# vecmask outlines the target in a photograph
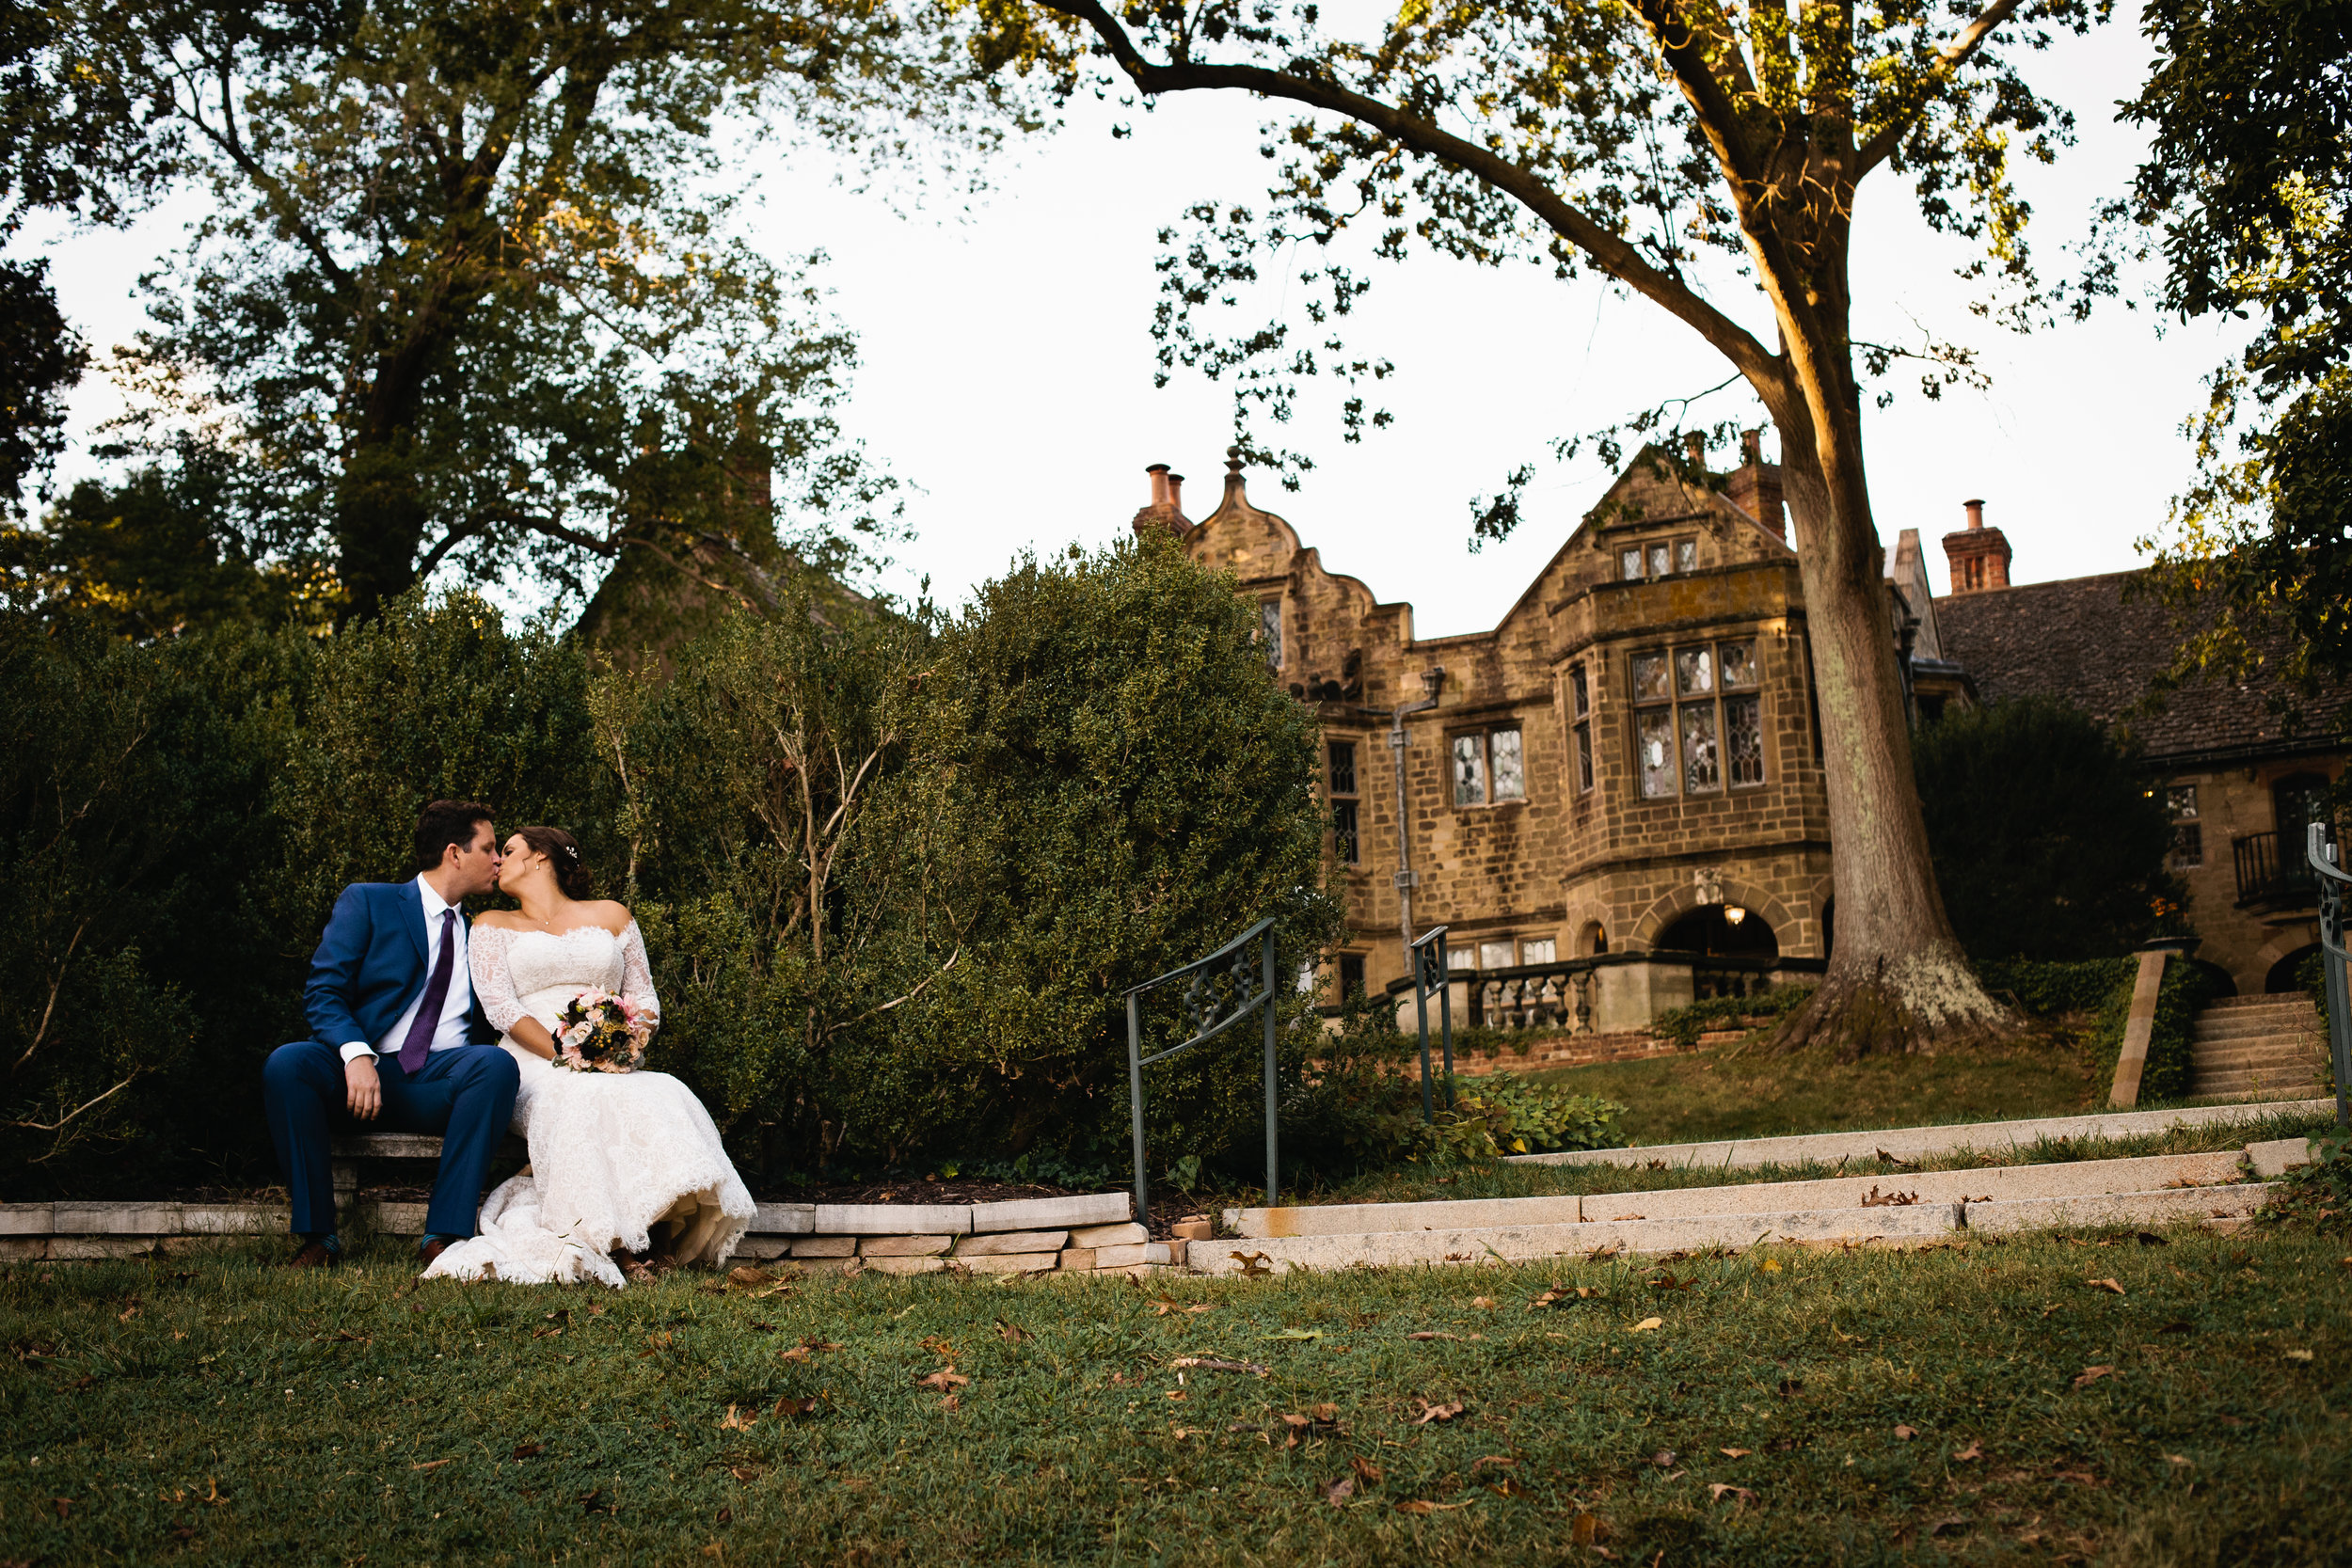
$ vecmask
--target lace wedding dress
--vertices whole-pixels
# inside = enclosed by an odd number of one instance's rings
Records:
[[[609,1256],[615,1248],[649,1252],[655,1227],[667,1226],[679,1262],[723,1263],[755,1212],[753,1199],[726,1156],[708,1112],[684,1084],[665,1072],[609,1074],[563,1069],[514,1042],[510,1031],[527,1014],[549,1028],[563,1006],[583,990],[612,990],[659,1017],[642,935],[633,921],[619,937],[593,925],[559,934],[473,927],[468,945],[476,996],[521,1070],[512,1126],[529,1141],[530,1169],[495,1189],[483,1205],[479,1234],[445,1250],[424,1275],[539,1283],[596,1281],[618,1289],[625,1278]]]

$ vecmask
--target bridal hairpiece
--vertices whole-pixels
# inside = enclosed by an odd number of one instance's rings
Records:
[[[564,849],[569,858],[575,861],[579,860],[579,851],[576,847],[564,846]]]

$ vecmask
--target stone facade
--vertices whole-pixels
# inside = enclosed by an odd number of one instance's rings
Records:
[[[1340,823],[1330,851],[1343,869],[1351,931],[1339,972],[1376,992],[1407,974],[1407,936],[1445,924],[1455,967],[1489,972],[1599,954],[1613,958],[1584,977],[1585,1030],[1640,1027],[1658,1008],[1692,999],[1694,972],[1637,961],[1655,948],[1818,961],[1826,952],[1830,877],[1827,816],[1799,569],[1782,531],[1778,474],[1754,446],[1722,490],[1687,481],[1654,451],[1639,455],[1492,631],[1417,639],[1409,604],[1381,602],[1363,581],[1328,571],[1286,520],[1251,505],[1235,462],[1216,510],[1197,523],[1183,516],[1181,479],[1158,468],[1136,531],[1167,531],[1259,603],[1263,636],[1279,681],[1317,711],[1325,736],[1325,787]]]

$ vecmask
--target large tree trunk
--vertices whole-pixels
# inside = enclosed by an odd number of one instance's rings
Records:
[[[370,620],[412,584],[429,517],[407,441],[397,432],[389,438],[367,437],[356,443],[346,458],[335,506],[339,568],[345,597],[341,621]]]
[[[1827,974],[1812,1001],[1784,1022],[1778,1038],[1784,1049],[1832,1041],[1843,1059],[1887,1050],[1917,1051],[1996,1031],[2010,1021],[1974,976],[1948,923],[1936,887],[1915,776],[1880,547],[1864,481],[1858,421],[1833,405],[1826,435],[1818,434],[1808,408],[1789,408],[1782,420],[1784,485],[1795,526],[1819,700],[1834,869],[1835,941]]]

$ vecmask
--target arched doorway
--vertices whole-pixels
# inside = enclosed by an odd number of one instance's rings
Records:
[[[1653,945],[1658,950],[1698,954],[1703,956],[1772,959],[1780,955],[1775,933],[1758,912],[1735,904],[1703,905],[1683,914],[1661,932]]]
[[[1605,927],[1598,921],[1588,921],[1583,927],[1579,940],[1578,950],[1581,956],[1598,956],[1607,954],[1609,950],[1609,942]]]
[[[2302,990],[2299,972],[2303,965],[2321,951],[2319,944],[2312,942],[2288,953],[2270,968],[2265,978],[2265,990],[2266,994],[2278,994]]]

